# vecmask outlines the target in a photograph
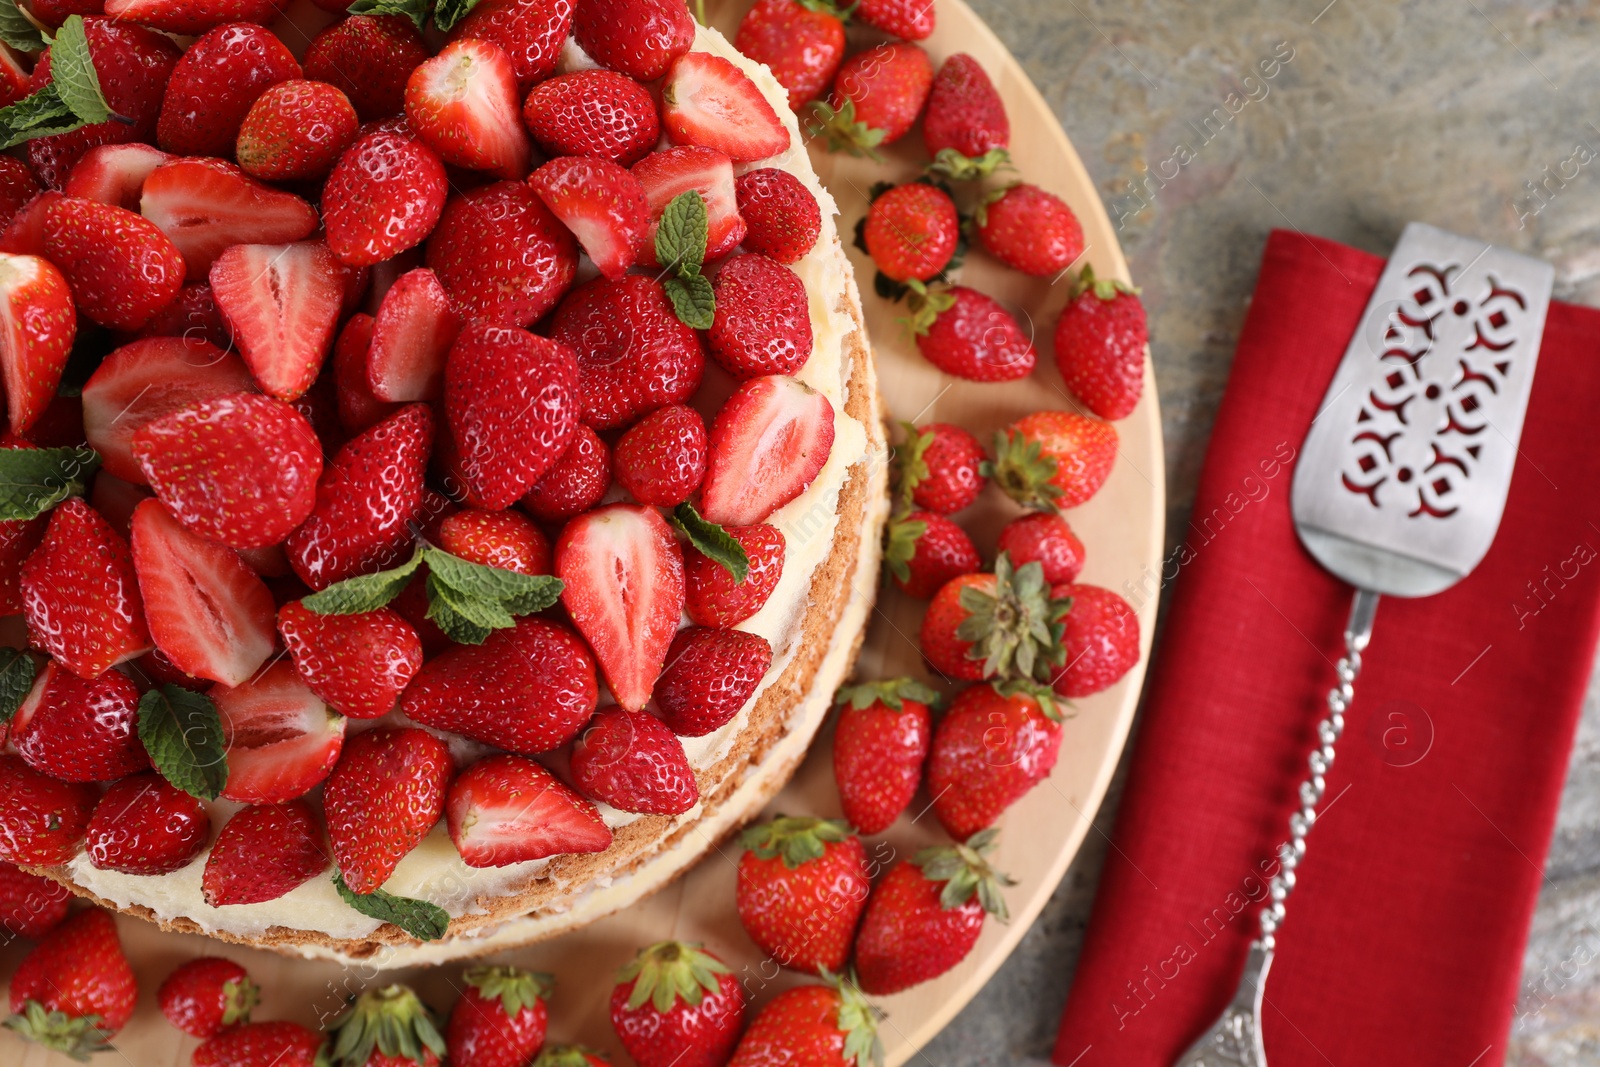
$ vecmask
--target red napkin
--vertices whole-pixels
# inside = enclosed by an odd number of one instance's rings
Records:
[[[1504,520],[1489,555],[1465,581],[1430,599],[1381,601],[1363,671],[1266,986],[1263,1038],[1271,1067],[1493,1065],[1502,1062],[1529,928],[1600,623],[1600,450],[1593,437],[1600,392],[1600,311],[1552,304]],[[1332,242],[1281,231],[1272,233],[1208,454],[1185,547],[1167,565],[1179,572],[1108,859],[1053,1057],[1062,1066],[1167,1067],[1220,1013],[1237,984],[1273,865],[1339,653],[1352,590],[1320,568],[1297,542],[1290,515],[1291,465],[1382,268],[1380,259]]]

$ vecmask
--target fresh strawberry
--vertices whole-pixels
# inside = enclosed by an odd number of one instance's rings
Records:
[[[667,205],[684,191],[700,192],[708,214],[708,234],[705,262],[712,262],[726,255],[743,240],[747,228],[738,211],[731,159],[717,149],[700,146],[680,146],[650,153],[634,165],[631,171],[644,187],[652,219],[651,237],[640,251],[640,264],[658,267],[654,250],[654,231]]]
[[[673,404],[658,409],[631,426],[618,441],[612,457],[615,480],[639,503],[672,508],[687,500],[700,486],[706,471],[709,443],[704,421],[697,411],[685,405]]]
[[[553,988],[553,977],[504,966],[481,966],[468,969],[462,976],[464,987],[450,1015],[445,1034],[449,1061],[459,1067],[527,1067],[543,1045],[547,1027],[546,1001]]]
[[[62,191],[68,196],[90,199],[138,212],[143,183],[156,168],[175,158],[154,147],[140,143],[102,145],[90,149],[69,172]]]
[[[765,524],[724,527],[724,531],[744,549],[748,562],[748,570],[743,581],[738,581],[723,565],[692,549],[685,554],[686,611],[691,621],[700,626],[728,628],[734,626],[757,613],[766,602],[782,575],[786,549],[784,536],[776,527]]]
[[[633,274],[614,280],[598,278],[575,289],[554,312],[547,327],[550,337],[567,345],[577,355],[582,395],[582,422],[598,430],[617,429],[664,405],[688,401],[699,389],[706,359],[697,333],[678,319],[659,279]]]
[[[192,959],[175,968],[162,983],[157,992],[158,1004],[162,1013],[173,1026],[194,1037],[209,1038],[227,1028],[248,1022],[250,1014],[259,999],[259,989],[242,966],[226,958],[210,956]]]
[[[992,298],[964,286],[952,286],[943,291],[912,297],[914,312],[911,322],[920,354],[937,369],[967,380],[985,382],[1015,380],[1027,376],[1036,366],[1037,354],[1031,340],[1016,319]]]
[[[1108,688],[1122,678],[1138,661],[1140,653],[1140,637],[1137,617],[1126,600],[1113,591],[1089,584],[1066,584],[1053,588],[1052,596],[1071,599],[1071,608],[1065,619],[1065,663],[1053,677],[1052,683],[1056,692],[1067,698],[1085,697]]]
[[[425,663],[402,696],[402,711],[416,722],[516,753],[533,755],[559,747],[581,730],[597,704],[598,692],[594,661],[584,643],[567,626],[537,618],[521,618],[513,628],[495,630],[481,645],[457,645]]]
[[[292,78],[273,85],[260,94],[244,116],[235,143],[235,154],[240,167],[252,176],[269,181],[323,179],[357,136],[359,119],[347,96],[338,88],[323,82]]]
[[[694,41],[696,25],[686,5],[670,0],[586,0],[577,5],[572,24],[573,35],[584,52],[602,66],[618,71],[639,82],[649,82],[660,78],[678,57],[688,52]]]
[[[869,208],[862,234],[866,248],[879,271],[893,281],[929,280],[945,269],[956,251],[960,236],[960,222],[954,203],[945,191],[925,182],[912,182],[889,189],[873,200]]]
[[[737,211],[748,227],[742,243],[747,251],[758,253],[784,264],[793,264],[810,252],[820,236],[821,212],[814,195],[794,175],[777,168],[762,168],[740,175],[735,182]],[[780,2],[799,8],[798,0],[780,0]]]
[[[986,453],[976,438],[963,428],[947,423],[931,423],[918,428],[906,422],[907,438],[896,450],[895,461],[899,492],[919,508],[947,516],[971,505],[988,481],[981,470]]]
[[[295,572],[314,591],[356,575],[391,567],[409,555],[413,541],[410,524],[420,516],[427,459],[434,434],[432,413],[425,405],[415,404],[406,406],[348,442],[332,461],[318,486],[316,504],[309,519],[291,535],[285,545]]]
[[[1031,275],[1046,277],[1058,275],[1079,259],[1085,251],[1083,231],[1078,219],[1063,200],[1037,186],[1019,183],[993,195],[975,212],[975,232],[984,248],[1006,265]]]
[[[576,426],[572,440],[559,458],[521,500],[520,506],[531,515],[546,522],[559,523],[598,506],[611,484],[611,460],[608,448],[589,426],[581,423]]]
[[[908,41],[923,40],[932,34],[936,24],[936,14],[933,0],[862,0],[853,12],[854,17],[867,25]]]
[[[1137,290],[1117,280],[1096,278],[1091,268],[1085,267],[1078,284],[1078,291],[1057,322],[1054,338],[1057,365],[1067,386],[1096,415],[1109,420],[1123,419],[1133,411],[1142,393],[1148,329],[1145,312]]]
[[[722,152],[738,163],[775,157],[790,147],[790,133],[756,84],[728,59],[705,52],[689,52],[677,58],[668,70],[662,85],[662,123],[669,140],[674,144],[705,146]]]
[[[245,115],[266,87],[301,76],[301,68],[287,47],[270,30],[243,20],[207,31],[186,50],[173,69],[163,101],[157,129],[157,142],[164,151],[187,156],[230,156]],[[190,4],[196,0],[109,0],[113,4]],[[201,30],[189,29],[176,32],[195,33]]]
[[[757,634],[739,630],[689,627],[679,631],[670,648],[666,665],[656,685],[655,698],[663,722],[678,736],[699,737],[713,732],[732,720],[753,695],[772,664],[772,648],[766,639]]]
[[[834,439],[834,411],[827,397],[794,378],[773,375],[748,380],[733,393],[715,417],[711,430],[711,455],[702,491],[702,512],[707,519],[725,526],[742,526],[764,522],[772,513],[800,495],[810,485],[828,459]]]
[[[846,44],[844,28],[837,8],[828,3],[803,3],[798,0],[758,0],[741,18],[734,41],[738,51],[769,68],[774,77],[787,92],[790,109],[798,112],[830,84],[844,57]]]
[[[600,709],[573,744],[570,765],[574,782],[583,794],[625,812],[677,816],[693,808],[700,798],[697,781],[678,737],[660,720],[646,711],[630,711],[622,707],[610,706]]]
[[[44,538],[50,519],[47,512],[29,520],[0,520],[0,615],[20,615],[25,609],[21,587],[21,573],[24,562]],[[97,478],[97,487],[100,480],[109,477],[103,474]]]
[[[832,758],[834,775],[845,818],[862,834],[879,834],[888,828],[908,806],[920,783],[923,765],[930,743],[931,709],[938,701],[938,693],[922,683],[907,677],[841,688],[836,697],[840,710],[836,723]]]
[[[131,330],[139,328],[176,298],[183,281],[183,259],[175,244],[150,221],[121,207],[66,196],[52,203],[45,212],[43,231],[44,254],[62,269],[79,311],[93,322],[115,329]]]
[[[103,14],[103,0],[32,0],[28,5],[29,12],[41,23],[52,30],[60,27],[68,17],[74,14],[87,16]]]
[[[1114,425],[1095,418],[1063,411],[1041,411],[1025,416],[996,435],[994,458],[983,471],[1004,491],[1022,506],[1046,510],[1073,508],[1090,499],[1103,486],[1117,457],[1118,439]]]
[[[328,869],[329,861],[321,823],[302,797],[283,803],[247,807],[235,814],[222,828],[207,857],[201,884],[205,902],[212,907],[257,903],[276,899]]]
[[[920,47],[902,40],[878,45],[847,58],[838,69],[828,102],[812,104],[817,117],[810,130],[814,136],[825,136],[830,149],[877,157],[876,149],[896,141],[907,133],[922,111],[933,80],[932,62]]]
[[[77,912],[37,944],[20,962],[10,981],[10,1029],[48,1049],[85,1061],[91,1053],[109,1048],[109,1040],[129,1021],[137,999],[137,981],[121,946],[112,914],[96,907]]]
[[[540,147],[550,156],[587,156],[630,167],[651,152],[660,140],[660,123],[656,102],[649,90],[625,75],[606,70],[583,70],[561,75],[539,83],[528,93],[522,112],[524,123]]]
[[[380,727],[353,736],[324,788],[324,807],[333,854],[347,886],[358,895],[377,890],[441,816],[453,765],[447,744],[431,734],[418,728]]]
[[[356,313],[347,320],[335,343],[332,364],[337,422],[345,434],[358,434],[374,426],[399,410],[402,405],[383,401],[373,394],[368,373],[370,354],[375,328],[374,316]]]
[[[569,229],[606,278],[620,278],[634,262],[650,231],[651,216],[642,185],[631,172],[615,163],[600,159],[569,156],[555,159],[538,168],[527,181],[552,212]]]
[[[317,1054],[323,1043],[323,1035],[292,1021],[268,1021],[248,1023],[222,1032],[206,1040],[193,1051],[191,1062],[192,1067],[314,1067]]]
[[[209,277],[214,296],[247,365],[266,393],[284,400],[295,400],[310,388],[332,346],[347,272],[322,241],[279,245],[243,244],[228,248],[211,267]]]
[[[849,957],[855,929],[871,888],[865,848],[844,822],[806,817],[779,817],[744,831],[740,839],[746,850],[737,863],[736,907],[742,926],[765,955],[781,965],[811,973],[837,973],[843,969]]]
[[[39,181],[27,163],[15,157],[5,156],[0,158],[0,226],[7,224],[32,200],[42,192]],[[84,195],[79,192],[71,195]]]
[[[372,336],[366,364],[367,379],[373,396],[385,402],[433,401],[443,396],[443,380],[447,354],[461,328],[461,320],[435,273],[425,268],[416,268],[401,275],[384,295],[372,325]]]
[[[693,943],[666,941],[644,948],[620,973],[610,999],[611,1024],[626,1051],[640,1067],[718,1067],[727,1061],[743,1024],[744,994],[738,979],[723,961]]]
[[[803,281],[789,268],[759,253],[744,253],[727,258],[712,281],[716,297],[714,322],[706,336],[709,352],[719,365],[740,381],[775,374],[792,375],[804,367],[811,354],[813,340],[808,296]]]
[[[406,83],[412,70],[429,58],[429,53],[413,20],[402,15],[354,15],[329,25],[313,38],[304,55],[304,77],[334,85],[346,94],[363,121],[385,119],[403,112]]]
[[[28,95],[31,76],[28,62],[24,54],[8,45],[0,47],[0,106],[8,106],[18,102]]]
[[[458,38],[415,68],[408,79],[405,97],[406,120],[417,136],[435,150],[445,163],[510,179],[524,178],[530,168],[530,143],[519,117],[519,96],[511,59],[499,46],[491,42],[472,38]]]
[[[11,935],[36,939],[43,938],[67,918],[69,902],[74,898],[70,892],[54,880],[25,872],[9,862],[0,861],[0,929]]]
[[[339,759],[344,742],[346,720],[331,709],[305,685],[290,662],[279,659],[255,677],[236,687],[216,686],[209,692],[221,720],[228,751],[228,779],[221,795],[229,800],[253,804],[276,804],[300,796],[324,780]]]
[[[433,231],[445,207],[447,181],[442,161],[432,149],[408,134],[380,128],[359,137],[338,159],[323,187],[322,207],[328,245],[343,263],[366,267],[387,260],[421,243]],[[333,28],[364,18],[356,15]]]
[[[377,718],[393,710],[407,684],[422,666],[424,650],[414,628],[388,607],[352,615],[322,615],[305,608],[300,601],[291,601],[278,610],[278,627],[301,680],[336,711],[354,718]]]
[[[489,511],[468,508],[446,517],[439,525],[439,545],[448,552],[471,562],[530,575],[547,575],[551,573],[552,551],[549,539],[537,525],[519,513],[507,511]]]
[[[251,393],[234,393],[196,402],[144,423],[133,435],[133,452],[146,478],[175,518],[194,533],[234,548],[251,548],[280,543],[311,514],[323,465],[320,445],[308,421],[284,401]]]
[[[1055,766],[1062,739],[1061,716],[1047,687],[1028,682],[972,686],[962,691],[935,728],[927,768],[928,789],[933,795],[933,809],[943,828],[959,841],[995,823],[1004,811],[1039,783]]]
[[[1084,567],[1085,547],[1064,517],[1051,512],[1029,512],[1007,523],[998,534],[997,549],[1007,554],[1015,566],[1037,561],[1041,564],[1046,582],[1053,586],[1073,582]]]
[[[120,779],[110,786],[97,805],[87,827],[85,848],[90,865],[96,869],[136,875],[160,875],[182,869],[199,855],[210,837],[210,817],[201,801],[173,786],[157,773],[149,772]]]
[[[144,180],[139,210],[165,232],[182,253],[190,280],[205,280],[213,263],[231,246],[239,244],[274,245],[303,240],[318,227],[317,213],[304,199],[254,181],[238,167],[217,159],[177,159],[159,166]]]
[[[270,23],[282,13],[286,0],[105,0],[104,11],[108,16],[178,35],[203,34],[214,27],[225,28],[224,23]]]
[[[570,33],[574,6],[573,0],[479,0],[452,30],[451,40],[467,38],[491,42],[500,47],[510,58],[517,82],[523,91],[554,74],[564,42]]]
[[[944,974],[968,955],[980,934],[986,913],[1004,921],[1009,917],[1000,888],[1014,884],[1010,878],[993,870],[985,856],[993,848],[994,834],[988,831],[961,844],[928,848],[917,853],[911,860],[897,863],[871,893],[857,938],[855,955],[860,989],[873,996],[886,996]]]
[[[946,60],[932,83],[923,120],[923,138],[928,155],[933,159],[932,170],[957,180],[973,180],[987,176],[1009,161],[1010,127],[1004,104],[980,63],[970,55],[958,52]],[[932,4],[927,5],[931,18]]]
[[[803,1063],[810,1067],[871,1067],[882,1048],[877,1037],[877,1015],[850,978],[829,975],[824,985],[805,985],[785,990],[767,1004],[747,1028],[729,1063],[729,1067],[756,1067],[789,1062]]]
[[[23,866],[53,866],[65,863],[76,853],[84,837],[88,822],[99,796],[99,790],[89,783],[68,783],[33,770],[18,756],[0,753],[0,792],[7,800],[0,807],[0,860]]]
[[[53,510],[44,540],[22,565],[20,582],[25,616],[33,642],[79,677],[94,678],[116,664],[141,655],[152,647],[132,558],[126,541],[79,497],[64,501]]]
[[[67,278],[48,260],[33,256],[0,254],[0,374],[3,378],[10,432],[24,434],[42,415],[56,393],[76,335],[76,315]]]
[[[953,579],[981,569],[981,558],[969,535],[951,520],[934,512],[914,510],[892,517],[887,528],[884,561],[896,586],[907,595],[920,599],[929,599]]]
[[[503,754],[483,759],[463,773],[452,783],[445,803],[449,833],[466,865],[476,868],[496,867],[559,855],[605,851],[612,843],[612,833],[592,803],[556,779],[543,765],[519,755]]]
[[[433,1014],[409,987],[396,984],[369,990],[357,997],[329,1029],[328,1042],[316,1061],[322,1067],[440,1067],[447,1046],[435,1024]]]
[[[44,190],[27,203],[14,215],[0,239],[0,251],[6,254],[44,256],[44,222],[50,206],[64,198],[63,194],[50,190]]]
[[[12,719],[9,740],[18,755],[35,770],[72,783],[110,781],[149,769],[150,763],[137,732],[139,689],[128,676],[113,670],[91,679],[81,679],[48,660]]]
[[[502,326],[527,327],[540,318],[569,290],[577,269],[577,245],[572,235],[527,183],[506,181],[474,189],[450,199],[427,246],[426,261],[467,318]]]
[[[933,597],[920,628],[919,643],[925,660],[946,678],[961,680],[1028,678],[1062,661],[1061,622],[1070,604],[1052,596],[1039,565],[1033,562],[1015,568],[1003,553],[996,560],[994,573],[966,574],[947,582]]]

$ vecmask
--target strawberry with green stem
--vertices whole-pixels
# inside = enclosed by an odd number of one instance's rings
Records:
[[[868,1003],[852,976],[824,974],[824,985],[810,984],[786,990],[765,1006],[744,1034],[729,1063],[729,1067],[766,1067],[771,1064],[801,1063],[811,1067],[873,1067],[883,1062],[883,1048],[876,1029],[881,1012]]]
[[[977,572],[982,566],[981,558],[969,535],[950,519],[929,511],[913,510],[894,515],[887,526],[884,562],[894,583],[907,595],[920,599],[930,599],[949,582],[961,576]]]
[[[787,967],[824,975],[841,970],[848,959],[855,929],[871,887],[866,852],[860,840],[843,821],[781,816],[745,831],[740,839],[747,849],[738,862],[736,905],[742,925],[760,950],[770,958]]]
[[[920,681],[903,677],[841,688],[835,698],[840,708],[833,743],[833,770],[845,817],[864,835],[885,831],[908,806],[921,780],[923,763],[930,743],[932,709],[939,703],[939,693]]]
[[[903,41],[882,44],[849,57],[839,66],[828,101],[812,103],[814,118],[807,130],[813,136],[824,136],[831,151],[843,151],[881,161],[879,147],[889,145],[907,133],[921,113],[933,80],[932,62],[919,46]]]
[[[935,596],[924,617],[918,637],[924,657],[935,669],[951,679],[970,680],[1046,677],[1064,661],[1063,620],[1072,602],[1054,597],[1038,563],[1029,563],[1015,569],[1006,553],[999,554],[992,574],[969,574],[948,582]]]
[[[995,435],[994,458],[986,462],[982,472],[1019,505],[1050,512],[1075,507],[1090,499],[1106,481],[1117,456],[1118,438],[1114,425],[1093,417],[1065,411],[1041,411],[1025,416]]]
[[[86,1062],[90,1054],[110,1047],[108,1042],[131,1018],[137,996],[137,981],[120,944],[114,920],[109,912],[96,908],[79,911],[39,942],[20,962],[10,981],[10,1015],[4,1025],[27,1040]]]
[[[940,721],[933,736],[927,767],[928,789],[934,796],[933,807],[940,824],[958,841],[994,824],[1003,812],[1049,774],[1056,762],[1062,740],[1063,713],[1057,696],[1047,685],[1024,679],[1013,679],[989,685],[975,685],[963,691]]]
[[[1056,361],[1067,387],[1095,414],[1111,421],[1130,415],[1142,393],[1148,326],[1138,290],[1118,280],[1097,277],[1087,265],[1076,282],[1074,295],[1058,321],[1054,335]]]
[[[462,977],[463,989],[449,1016],[445,1036],[449,1062],[457,1067],[525,1067],[539,1051],[546,1036],[548,1014],[546,1003],[555,983],[550,975],[507,966],[481,966],[468,969]]]
[[[624,1048],[640,1067],[718,1067],[726,1062],[742,1026],[745,999],[739,980],[724,962],[694,943],[664,941],[645,948],[620,973],[610,1001],[611,1023]]]
[[[430,1010],[410,988],[399,984],[392,984],[362,993],[332,1025],[323,1055],[330,1067],[438,1067],[447,1051],[445,1039],[440,1033]]]

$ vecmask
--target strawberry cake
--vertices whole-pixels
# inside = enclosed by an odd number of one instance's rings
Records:
[[[887,505],[887,445],[855,279],[783,88],[677,2],[484,0],[427,37],[398,14],[333,21],[296,58],[270,29],[155,0],[116,0],[117,18],[69,17],[29,79],[6,88],[72,112],[0,163],[11,220],[0,235],[0,357],[10,429],[0,441],[0,480],[26,488],[0,501],[0,597],[23,624],[0,655],[0,859],[49,875],[81,895],[170,928],[309,957],[395,967],[484,953],[578,929],[664,886],[760,809],[791,776],[851,669],[872,605]],[[68,50],[97,69],[104,105],[50,85]],[[185,51],[160,31],[197,37]]]

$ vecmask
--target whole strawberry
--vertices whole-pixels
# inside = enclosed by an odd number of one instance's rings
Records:
[[[330,842],[343,879],[355,894],[368,894],[380,887],[403,857],[416,846],[443,814],[445,792],[453,769],[446,742],[419,728],[381,727],[355,735],[344,747],[339,762],[325,782],[324,804]]]
[[[1009,496],[1022,506],[1050,511],[1075,507],[1089,500],[1105,482],[1117,457],[1118,439],[1115,427],[1100,419],[1071,412],[1043,411],[1027,415],[996,435],[993,460],[986,463],[983,471]]]
[[[1029,512],[1007,523],[1001,530],[997,540],[997,550],[1007,553],[1015,566],[1037,561],[1041,564],[1046,582],[1053,586],[1072,582],[1083,569],[1086,549],[1063,516],[1049,512]]]
[[[1081,225],[1072,210],[1058,197],[1034,185],[1019,183],[991,196],[975,213],[975,230],[982,245],[1000,261],[1027,274],[1044,277],[1057,276],[1083,255],[1085,246]]]
[[[446,203],[447,181],[442,161],[432,149],[406,132],[380,127],[356,139],[334,165],[323,187],[322,208],[328,247],[341,262],[354,266],[372,266],[421,243],[438,224]],[[354,15],[330,29],[369,19]],[[361,103],[352,96],[352,101],[359,110]]]
[[[733,43],[740,52],[770,69],[774,77],[787,92],[790,108],[798,112],[809,102],[817,98],[833,79],[845,55],[846,41],[839,10],[829,2],[790,0],[758,0],[741,19]]]
[[[856,965],[861,991],[876,996],[893,994],[941,975],[965,958],[976,942],[987,913],[1004,922],[1009,917],[1000,888],[1015,883],[992,868],[985,856],[994,846],[995,832],[986,830],[962,844],[928,848],[895,865],[872,892],[856,941]]]
[[[1096,278],[1091,268],[1086,266],[1078,283],[1079,289],[1058,320],[1054,337],[1057,364],[1068,387],[1095,414],[1112,421],[1131,414],[1142,393],[1148,331],[1145,311],[1137,290],[1117,280]]]
[[[1003,812],[1049,774],[1055,765],[1062,739],[1061,716],[1049,688],[1034,682],[1015,681],[973,686],[960,693],[934,731],[927,769],[928,787],[934,796],[933,808],[942,826],[958,841],[994,824]]]
[[[437,544],[447,552],[470,562],[527,575],[548,575],[552,570],[552,547],[548,537],[535,523],[517,512],[467,508],[443,518],[438,527]]]
[[[712,359],[737,379],[744,380],[770,374],[797,374],[812,355],[813,340],[808,297],[803,281],[789,267],[758,253],[743,253],[728,258],[714,277],[715,311],[713,324],[705,336]]]
[[[741,175],[734,181],[738,214],[746,223],[747,231],[742,243],[747,251],[760,253],[782,264],[793,264],[810,252],[820,236],[821,212],[814,195],[793,174],[778,168],[761,168]],[[799,9],[798,0],[780,0]]]
[[[358,134],[359,119],[348,97],[334,85],[305,79],[293,79],[271,86],[257,98],[243,118],[235,143],[235,155],[241,169],[268,182],[324,178]]]
[[[131,1018],[137,996],[136,978],[124,955],[111,914],[96,907],[78,912],[44,938],[22,960],[10,981],[10,1017],[4,1025],[29,1040],[82,1061],[109,1046],[108,1042]]]
[[[573,20],[573,35],[583,51],[601,65],[620,72],[640,82],[650,82],[662,76],[675,59],[689,51],[695,36],[695,23],[686,5],[673,0],[588,0],[577,5]]]
[[[411,71],[430,57],[417,26],[403,15],[352,15],[328,26],[311,41],[304,54],[304,77],[332,84],[345,93],[364,121],[386,119],[403,111],[406,84]]]
[[[738,630],[689,627],[679,630],[669,650],[664,668],[653,694],[663,722],[678,736],[704,736],[722,727],[738,713],[754,693],[772,664],[772,649],[767,639],[756,633]]]
[[[15,755],[0,753],[0,795],[6,798],[4,805],[0,805],[0,860],[24,866],[53,866],[67,862],[78,850],[99,795],[97,787],[86,783],[66,783],[33,770]]]
[[[449,199],[427,244],[426,261],[465,317],[500,326],[523,327],[531,325],[557,304],[572,284],[577,269],[578,247],[573,236],[526,181],[503,181],[472,189]]]
[[[445,1033],[449,1062],[455,1067],[526,1067],[544,1044],[547,1026],[547,1000],[554,982],[551,976],[506,966],[475,967],[464,972],[462,993],[451,1011]]]
[[[41,938],[57,927],[66,918],[73,895],[54,880],[23,871],[11,863],[0,860],[0,928],[13,935],[35,939]]]
[[[190,45],[174,67],[164,97],[157,127],[157,142],[164,151],[182,156],[229,156],[243,120],[259,96],[271,85],[301,76],[301,68],[287,47],[267,27],[239,21],[209,29]]]
[[[960,237],[960,222],[953,200],[942,189],[924,182],[912,182],[889,189],[875,198],[869,208],[862,234],[865,245],[879,271],[894,282],[925,281],[936,276],[947,266],[957,250]]]
[[[323,1036],[300,1024],[288,1021],[269,1021],[248,1023],[225,1030],[206,1040],[193,1052],[191,1067],[314,1067],[317,1054],[323,1043]]]
[[[414,627],[389,607],[351,615],[318,614],[304,607],[301,601],[291,601],[278,610],[277,627],[301,680],[336,711],[355,718],[377,718],[394,709],[401,693],[423,664],[423,646]]]
[[[149,768],[150,763],[137,731],[140,689],[128,676],[112,669],[92,679],[82,679],[50,660],[40,671],[33,688],[16,711],[11,724],[10,743],[32,768],[66,782],[111,781]]]
[[[918,508],[946,515],[962,510],[974,501],[988,481],[981,469],[986,453],[976,438],[963,428],[946,423],[932,423],[919,427],[903,422],[907,438],[895,451],[894,460],[898,492]]]
[[[584,70],[563,74],[540,83],[528,94],[522,108],[523,121],[540,147],[550,156],[586,156],[630,167],[648,154],[660,140],[660,121],[656,103],[649,90],[626,76],[607,70]]]
[[[671,508],[686,501],[698,489],[705,475],[710,442],[703,419],[695,409],[680,403],[659,408],[630,427],[617,442],[612,458],[615,479],[638,503]]]
[[[846,823],[836,820],[782,816],[746,830],[740,840],[747,850],[740,858],[737,875],[736,905],[742,925],[760,950],[776,962],[797,970],[824,974],[840,971],[848,960],[856,926],[871,886],[865,849]]]
[[[439,1067],[448,1050],[430,1010],[409,987],[397,983],[367,991],[354,999],[344,1013],[329,1027],[329,1042],[324,1051],[327,1067]]]
[[[1031,339],[1013,315],[991,297],[964,286],[952,286],[939,292],[919,293],[914,288],[910,302],[913,312],[910,323],[920,354],[938,369],[966,380],[984,382],[1016,380],[1027,376],[1034,368],[1038,357]]]
[[[974,681],[992,678],[1029,678],[1063,662],[1062,621],[1070,604],[1053,596],[1039,564],[1033,562],[1014,569],[1007,555],[998,555],[993,574],[968,574],[953,580],[937,591],[924,617],[918,637],[924,658],[947,678]]]
[[[178,789],[152,771],[120,779],[103,794],[86,828],[85,850],[90,864],[96,869],[136,875],[158,875],[180,870],[194,860],[206,845],[211,831],[210,815],[200,800]]]
[[[601,709],[574,744],[571,757],[571,772],[575,783],[583,794],[623,811],[659,815],[681,815],[699,802],[699,787],[680,740],[660,719],[644,711],[630,711],[613,706]]]
[[[609,1004],[612,1025],[625,1050],[640,1067],[719,1067],[727,1061],[743,1023],[744,995],[737,978],[721,960],[694,944],[667,940],[645,948],[620,973]]]
[[[908,806],[921,780],[923,762],[929,747],[932,707],[938,703],[938,694],[926,685],[910,678],[899,678],[842,688],[835,697],[840,709],[833,744],[833,770],[845,818],[863,835],[885,831]]]
[[[726,628],[734,626],[760,611],[781,577],[786,553],[785,536],[775,527],[765,523],[746,526],[728,526],[723,529],[745,552],[749,567],[741,581],[722,564],[691,548],[684,552],[686,611],[695,625]]]
[[[452,39],[471,38],[492,42],[502,48],[511,59],[516,78],[524,92],[533,84],[548,78],[555,71],[562,47],[570,31],[574,5],[570,0],[479,0],[456,25],[451,33]]]
[[[227,821],[207,855],[201,884],[205,902],[213,907],[257,903],[276,899],[329,868],[328,849],[322,823],[302,797],[282,803],[257,805],[243,809]]]
[[[568,446],[528,493],[520,500],[520,506],[531,515],[546,522],[559,523],[592,509],[600,503],[612,481],[611,453],[605,442],[586,423],[579,423]]]
[[[884,561],[892,579],[902,592],[919,599],[929,599],[953,579],[981,570],[982,561],[969,535],[951,520],[932,512],[916,510],[893,516],[886,530]]]
[[[929,169],[956,180],[974,180],[985,177],[1009,162],[1010,125],[1003,102],[981,64],[969,54],[957,53],[947,59],[932,82],[923,123],[923,136],[928,155],[934,160]]]
[[[854,17],[863,23],[908,41],[922,40],[931,35],[936,25],[936,9],[932,0],[861,0],[854,10]]]
[[[775,1064],[803,1064],[807,1067],[869,1067],[882,1061],[882,1046],[877,1034],[878,1013],[865,999],[852,977],[829,976],[822,985],[805,985],[783,991],[762,1010],[746,1031],[729,1062],[729,1067],[768,1067]]]
[[[247,1022],[259,998],[259,989],[239,963],[220,957],[201,957],[185,962],[171,972],[158,989],[157,998],[161,1012],[175,1027],[195,1037],[208,1038],[230,1027]]]
[[[1066,661],[1052,679],[1055,691],[1065,697],[1085,697],[1110,687],[1138,662],[1140,651],[1139,621],[1128,602],[1113,591],[1089,584],[1068,584],[1052,588],[1052,596],[1071,599],[1072,606],[1064,620]]]
[[[881,44],[850,57],[839,66],[828,102],[812,104],[816,117],[809,130],[815,136],[826,136],[830,149],[879,158],[876,148],[893,143],[908,132],[922,111],[933,80],[932,65],[926,53],[916,45],[902,41]]]

